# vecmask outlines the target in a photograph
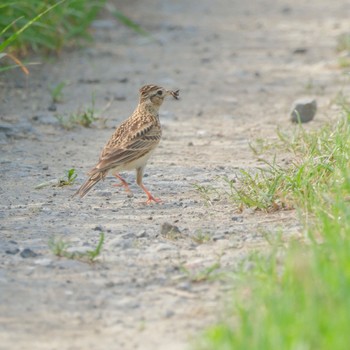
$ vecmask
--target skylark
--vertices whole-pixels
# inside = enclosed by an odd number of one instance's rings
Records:
[[[145,85],[140,90],[140,94],[139,103],[133,114],[120,125],[115,131],[101,152],[98,163],[88,174],[88,178],[73,196],[78,195],[82,198],[101,180],[104,180],[108,173],[110,172],[122,182],[114,186],[124,186],[127,191],[130,191],[127,182],[119,175],[119,171],[136,170],[136,181],[146,194],[148,198],[146,203],[155,202],[160,202],[160,199],[153,197],[143,184],[142,180],[145,167],[149,158],[159,143],[161,138],[161,126],[158,111],[166,96],[172,96],[177,100],[179,95],[179,90],[171,91],[155,85]]]

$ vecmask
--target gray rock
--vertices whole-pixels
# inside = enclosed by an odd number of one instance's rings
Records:
[[[117,248],[126,249],[132,248],[134,244],[134,240],[131,238],[130,238],[117,237],[109,241],[109,246],[113,248]]]
[[[192,287],[192,286],[191,282],[187,281],[186,281],[179,283],[177,286],[178,289],[186,291],[191,291]]]
[[[40,258],[42,259],[38,259],[33,262],[37,265],[38,265],[47,267],[52,266],[53,262],[53,260],[48,258]]]
[[[21,121],[20,123],[12,124],[4,122],[0,122],[0,133],[1,133],[5,134],[8,138],[19,139],[24,138],[28,135],[36,134],[35,133],[35,131],[33,127],[30,122],[26,121]]]
[[[142,238],[147,237],[147,232],[144,230],[142,230],[136,233],[136,238]]]
[[[243,217],[241,216],[234,216],[230,219],[232,219],[232,221],[239,222],[243,222]]]
[[[180,236],[181,236],[181,232],[177,226],[167,223],[163,223],[162,227],[161,228],[161,235],[164,236],[174,236],[174,238]]]
[[[30,249],[29,248],[25,248],[20,254],[21,257],[24,258],[31,258],[36,257],[39,255]]]
[[[7,254],[14,255],[18,253],[20,251],[19,248],[15,247],[11,247],[11,248],[6,249],[5,253]]]
[[[48,107],[48,111],[53,111],[53,112],[57,111],[57,107],[55,103],[53,103]]]
[[[171,244],[164,243],[160,243],[155,245],[152,247],[152,250],[156,252],[167,251],[175,250],[177,247],[175,245]]]
[[[166,310],[165,314],[164,312],[164,317],[166,318],[170,318],[174,316],[175,314],[176,313],[172,310]]]
[[[217,234],[213,236],[212,239],[214,241],[216,241],[226,239],[226,236],[223,234]]]
[[[298,123],[299,121],[302,123],[306,123],[312,120],[314,117],[316,113],[317,109],[317,103],[315,99],[307,98],[303,98],[305,99],[300,99],[294,102],[290,115],[292,117],[290,118],[293,123]]]

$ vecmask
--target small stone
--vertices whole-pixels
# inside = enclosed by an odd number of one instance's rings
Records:
[[[99,191],[95,191],[95,194],[101,197],[110,197],[112,196],[112,192],[107,190],[97,190]]]
[[[143,231],[138,231],[140,232],[136,233],[136,238],[143,238],[147,236],[147,234],[145,230],[141,230]]]
[[[241,216],[234,216],[230,219],[232,219],[232,221],[239,222],[243,222],[243,217]]]
[[[132,248],[134,243],[133,239],[129,239],[121,237],[117,237],[108,242],[110,247],[115,248],[127,249]]]
[[[177,247],[171,244],[164,243],[160,243],[151,248],[156,252],[167,251],[175,250],[176,248]]]
[[[57,107],[56,104],[52,103],[48,108],[48,111],[52,111],[53,112],[57,111]]]
[[[165,318],[169,318],[175,315],[175,312],[171,310],[167,310],[164,315]]]
[[[164,223],[161,228],[161,235],[165,238],[172,240],[177,240],[181,238],[183,236],[181,232],[177,226],[168,223]]]
[[[20,250],[16,247],[12,247],[14,248],[9,248],[4,252],[7,254],[13,255],[17,254]]]
[[[47,258],[43,258],[41,259],[37,259],[34,263],[37,265],[48,267],[52,265],[53,261],[51,259]]]
[[[177,226],[167,223],[163,223],[162,227],[161,228],[161,235],[168,235],[170,233],[181,233],[181,232]]]
[[[36,257],[39,255],[30,249],[29,248],[25,248],[20,254],[21,257],[24,258],[31,258]]]
[[[117,101],[124,101],[126,100],[126,96],[124,95],[117,95],[117,94],[113,96],[113,99]]]
[[[290,118],[293,123],[298,123],[299,121],[302,123],[306,123],[312,120],[314,117],[316,113],[317,109],[317,103],[315,99],[303,98],[305,99],[300,99],[294,102],[291,112],[291,118]]]
[[[182,282],[178,284],[177,288],[181,290],[188,291],[190,291],[192,288],[192,286],[190,282],[188,281],[184,281],[186,282]]]
[[[134,238],[135,234],[134,236],[134,233],[130,232],[128,233],[123,234],[120,236],[124,239],[130,239]]]
[[[121,83],[127,83],[129,79],[126,77],[121,78],[117,79],[118,82]]]
[[[216,241],[226,239],[226,238],[224,234],[216,234],[218,235],[214,235],[212,238],[213,241]]]
[[[305,54],[308,50],[308,49],[304,47],[300,47],[295,49],[294,48],[293,54]]]
[[[103,227],[100,225],[96,225],[98,226],[95,226],[93,230],[96,231],[100,231],[100,232],[104,231]]]

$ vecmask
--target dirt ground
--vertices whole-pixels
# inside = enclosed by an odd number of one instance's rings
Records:
[[[267,214],[248,210],[241,213],[225,199],[207,203],[194,185],[215,185],[220,177],[234,178],[239,169],[250,169],[261,165],[249,147],[249,142],[259,138],[274,138],[276,127],[290,129],[289,110],[294,99],[309,96],[317,98],[318,114],[306,128],[318,128],[326,121],[336,117],[338,112],[331,102],[339,91],[349,91],[349,77],[337,64],[336,42],[339,34],[349,31],[350,5],[348,0],[317,0],[306,1],[269,0],[249,1],[227,0],[210,1],[133,0],[125,4],[117,2],[113,5],[150,32],[155,40],[139,36],[106,16],[94,23],[95,44],[83,49],[63,53],[56,59],[33,58],[30,75],[27,80],[20,71],[1,75],[0,88],[1,205],[0,218],[0,349],[186,349],[200,331],[220,318],[225,307],[228,285],[221,280],[195,282],[196,276],[215,263],[220,263],[220,271],[228,271],[252,251],[266,246],[262,232],[282,230],[286,237],[301,231],[295,210]],[[146,83],[155,83],[170,89],[180,88],[180,101],[167,100],[161,108],[163,140],[147,166],[144,182],[152,193],[163,200],[162,204],[144,205],[145,195],[135,184],[133,172],[124,174],[135,195],[131,198],[112,185],[116,180],[110,177],[99,185],[83,200],[70,198],[96,161],[100,151],[118,123],[127,117],[136,106],[139,88]],[[96,246],[101,231],[105,232],[105,244],[98,262],[94,264],[57,257],[49,250],[48,241],[53,237],[69,241],[74,250]],[[97,121],[91,128],[63,129],[54,114],[68,114],[91,105],[91,99],[106,121],[106,127]],[[34,188],[40,183],[62,177],[69,168],[77,169],[78,177],[74,186]],[[57,111],[49,111],[51,96],[47,88],[66,81],[63,102],[57,105]],[[164,223],[175,225],[181,230],[177,235],[165,235],[160,231]],[[210,239],[200,244],[193,238],[201,234]],[[29,258],[27,248],[38,255]]]

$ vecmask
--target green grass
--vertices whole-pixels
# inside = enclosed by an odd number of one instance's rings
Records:
[[[344,108],[344,114],[336,125],[326,125],[322,129],[312,132],[298,131],[294,138],[280,138],[286,147],[295,157],[293,165],[286,170],[273,164],[268,167],[262,178],[255,180],[255,175],[243,175],[244,179],[253,177],[254,189],[259,182],[263,188],[263,193],[270,192],[277,198],[283,198],[287,195],[292,205],[299,208],[308,221],[303,221],[308,239],[304,242],[296,241],[273,245],[269,255],[255,254],[249,259],[253,267],[247,274],[243,268],[233,273],[235,280],[234,301],[223,321],[207,329],[195,345],[195,349],[243,349],[272,350],[276,349],[309,350],[343,350],[348,349],[350,342],[349,326],[350,322],[350,164],[350,117],[349,108]],[[257,197],[263,197],[256,188]],[[279,190],[274,190],[277,182]]]
[[[74,168],[67,170],[66,177],[64,178],[59,180],[58,185],[58,187],[70,186],[70,185],[74,184],[75,180],[76,180],[77,176],[76,170]]]
[[[91,23],[96,17],[105,3],[105,0],[94,1],[82,0],[77,0],[61,1],[58,5],[56,0],[49,0],[45,1],[41,0],[3,0],[0,6],[0,31],[2,39],[6,41],[12,38],[11,50],[23,55],[30,51],[36,51],[57,52],[61,50],[63,46],[75,46],[87,41],[91,41],[91,34],[88,29]],[[30,21],[41,13],[43,15],[35,21]],[[26,26],[25,31],[20,30]],[[55,5],[49,12],[48,9]]]
[[[350,33],[344,33],[338,36],[337,45],[337,51],[342,52],[350,52]]]
[[[344,33],[340,35],[339,35],[337,43],[337,51],[341,53],[341,57],[338,57],[338,64],[340,68],[349,68],[350,66],[350,33]]]
[[[99,117],[97,112],[95,108],[95,100],[92,96],[91,106],[79,110],[68,115],[55,115],[55,116],[59,123],[63,128],[67,130],[73,130],[76,126],[91,127],[92,123],[100,119],[103,125],[107,121]]]
[[[201,267],[194,270],[192,269],[186,268],[184,265],[180,266],[180,271],[182,271],[186,279],[193,283],[199,283],[210,280],[217,280],[219,276],[219,274],[218,270],[219,270],[221,266],[220,261],[218,261],[206,267]]]
[[[59,103],[63,101],[63,90],[67,84],[66,82],[61,82],[53,86],[49,87],[49,91],[51,96],[52,102],[53,103]]]
[[[53,254],[59,257],[65,257],[63,258],[78,260],[90,262],[90,263],[95,262],[98,257],[101,253],[103,247],[104,241],[104,237],[105,239],[104,233],[100,233],[100,237],[98,242],[95,248],[84,252],[70,251],[70,247],[69,243],[61,239],[51,238],[48,243],[50,249]]]

